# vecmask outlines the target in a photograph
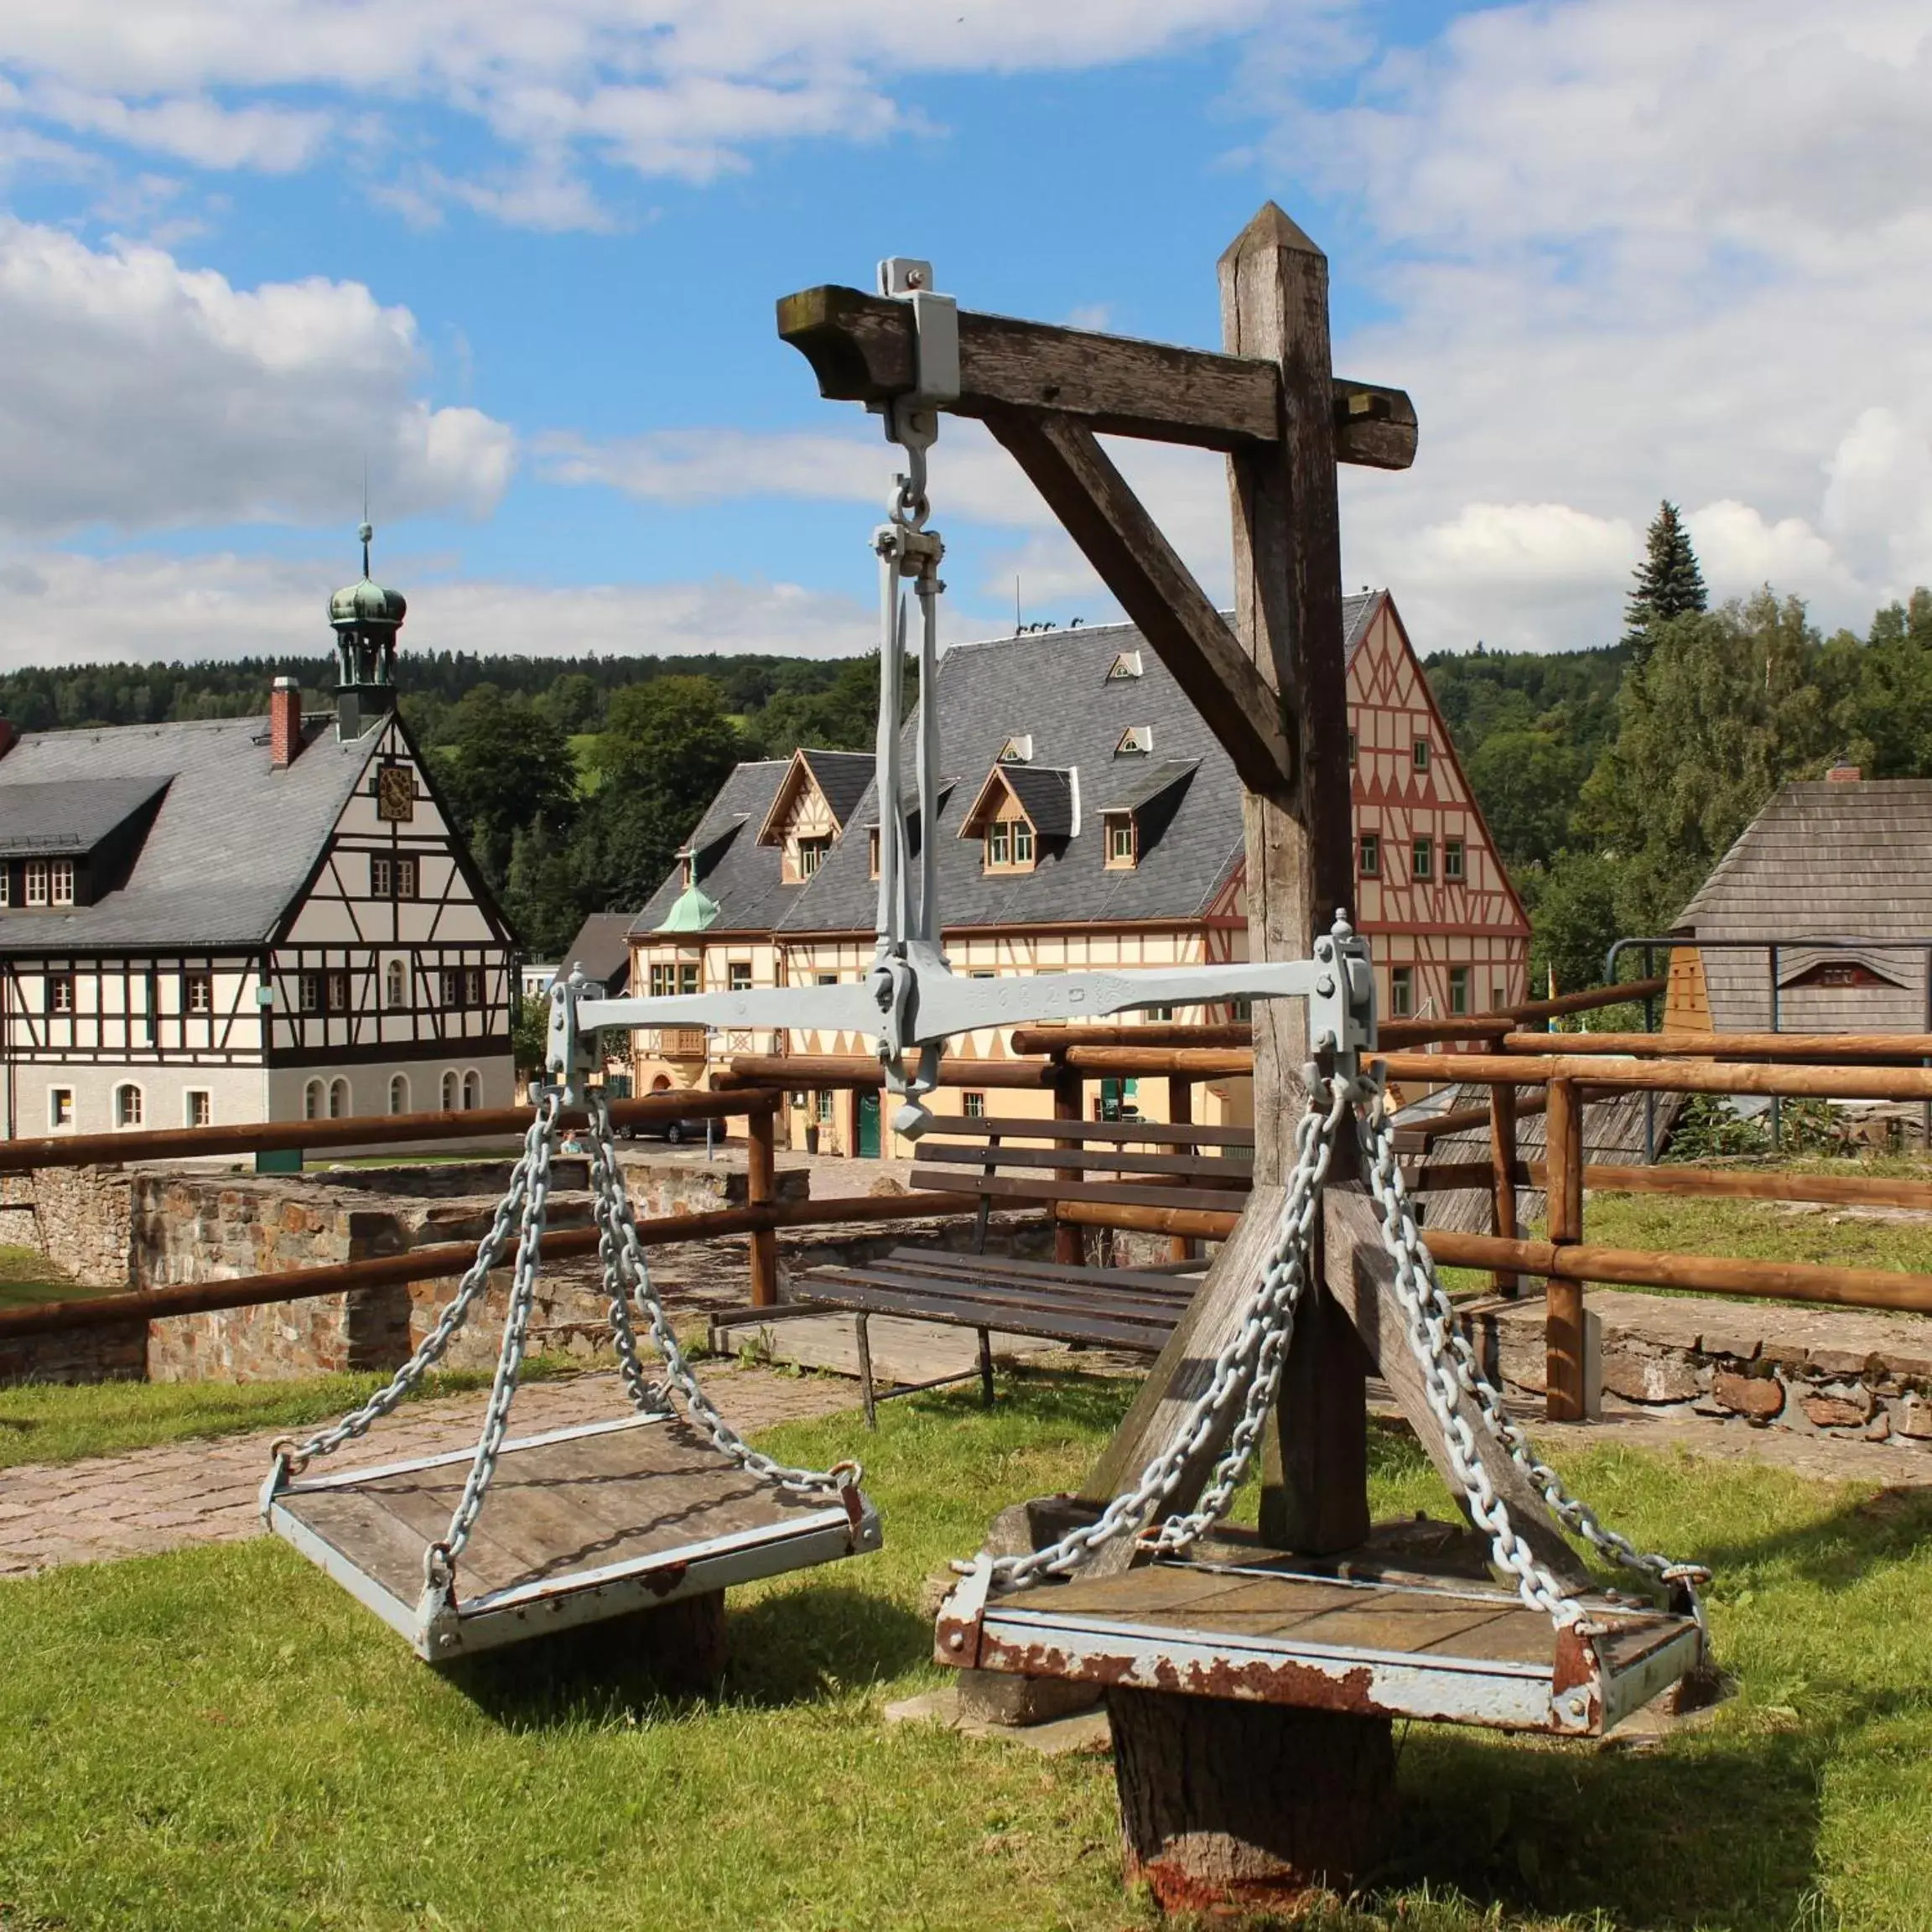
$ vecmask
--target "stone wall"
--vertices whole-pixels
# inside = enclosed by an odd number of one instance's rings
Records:
[[[148,1324],[139,1320],[97,1327],[75,1327],[51,1334],[0,1340],[0,1386],[16,1382],[77,1384],[114,1380],[142,1380],[147,1376]]]
[[[1592,1290],[1586,1304],[1601,1322],[1602,1384],[1608,1395],[1664,1415],[1691,1415],[1753,1426],[1932,1446],[1932,1319],[1918,1317]],[[1542,1298],[1530,1296],[1514,1302],[1484,1301],[1472,1317],[1475,1337],[1490,1368],[1515,1392],[1540,1398],[1545,1388]]]
[[[0,1242],[36,1249],[60,1271],[86,1286],[126,1290],[134,1280],[132,1237],[132,1190],[127,1171],[116,1167],[38,1170],[31,1174],[0,1176]]]

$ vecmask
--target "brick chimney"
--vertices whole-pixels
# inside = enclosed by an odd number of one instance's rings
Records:
[[[1845,762],[1836,762],[1830,768],[1826,775],[1828,782],[1842,783],[1857,782],[1862,781],[1862,767]]]
[[[3,715],[0,715],[0,758],[3,758],[18,741],[19,735],[15,726]]]
[[[299,681],[292,676],[277,676],[271,691],[270,737],[273,766],[279,770],[292,764],[302,750],[302,719],[301,694]]]

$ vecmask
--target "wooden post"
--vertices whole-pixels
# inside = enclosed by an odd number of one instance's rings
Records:
[[[749,1120],[748,1148],[748,1206],[773,1206],[776,1201],[775,1113],[766,1111],[753,1114]],[[776,1306],[779,1301],[776,1233],[772,1228],[754,1228],[750,1236],[750,1305],[761,1308]]]
[[[1193,1118],[1192,1080],[1184,1075],[1174,1074],[1167,1077],[1166,1088],[1168,1119],[1174,1124],[1191,1123]],[[1170,1239],[1170,1259],[1177,1261],[1188,1259],[1200,1253],[1198,1239],[1185,1235],[1175,1235]]]
[[[1280,441],[1269,450],[1230,456],[1237,638],[1281,704],[1295,769],[1288,793],[1277,798],[1245,793],[1246,897],[1251,959],[1306,958],[1337,910],[1353,906],[1353,849],[1341,570],[1326,257],[1275,205],[1268,203],[1219,260],[1224,347],[1233,354],[1276,361],[1282,374],[1283,423]],[[1280,1423],[1270,1432],[1264,1471],[1263,1534],[1282,1546],[1318,1555],[1356,1546],[1367,1538],[1365,1353],[1339,1311],[1312,1306],[1299,1326],[1281,1382]],[[1254,1009],[1256,1183],[1281,1183],[1292,1166],[1295,1131],[1304,1099],[1300,1070],[1307,1057],[1306,1006],[1298,1000],[1262,1000]],[[1331,1179],[1342,1182],[1356,1171],[1352,1143],[1338,1147]]]
[[[1081,1075],[1055,1061],[1052,1085],[1053,1119],[1059,1120],[1080,1120],[1084,1085]],[[1055,1222],[1055,1262],[1063,1265],[1079,1265],[1083,1260],[1084,1236],[1078,1227]],[[1074,1182],[1081,1178],[1078,1169],[1055,1170],[1055,1178]]]
[[[1514,1239],[1518,1231],[1515,1172],[1518,1157],[1516,1127],[1516,1095],[1514,1087],[1499,1084],[1491,1089],[1490,1134],[1493,1170],[1493,1221],[1495,1235]],[[1492,1287],[1495,1293],[1514,1298],[1520,1294],[1520,1277],[1513,1271],[1498,1270],[1492,1276]]]
[[[1549,1083],[1546,1114],[1547,1239],[1554,1244],[1576,1244],[1582,1237],[1583,1149],[1581,1102],[1575,1081],[1561,1078]],[[1585,1355],[1582,1284],[1551,1277],[1545,1280],[1546,1418],[1552,1421],[1581,1420],[1585,1416]]]

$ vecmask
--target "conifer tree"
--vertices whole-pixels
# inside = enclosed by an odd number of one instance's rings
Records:
[[[1675,505],[1665,500],[1648,529],[1646,559],[1633,574],[1636,586],[1628,598],[1626,643],[1631,647],[1639,664],[1649,657],[1657,626],[1682,615],[1706,611],[1708,602],[1706,590],[1690,538]]]

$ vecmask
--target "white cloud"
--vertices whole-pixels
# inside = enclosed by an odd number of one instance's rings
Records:
[[[87,662],[325,655],[331,640],[324,614],[328,593],[344,576],[340,557],[269,560],[221,553],[180,558],[136,549],[102,560],[66,550],[0,552],[0,593],[7,599],[10,620],[0,647],[0,668]],[[384,574],[406,588],[411,606],[402,635],[404,683],[410,651],[444,650],[548,655],[765,652],[828,657],[859,653],[875,646],[875,613],[850,599],[782,583],[718,579],[684,584],[553,587],[489,579],[456,582],[421,574],[424,560],[396,556]]]
[[[356,507],[365,455],[377,500],[392,517],[436,509],[480,514],[495,506],[514,465],[514,440],[507,428],[472,408],[434,408],[417,393],[426,372],[413,317],[406,309],[381,307],[363,285],[316,278],[238,289],[216,273],[186,269],[158,247],[126,246],[96,251],[61,231],[0,219],[0,530],[45,534],[100,523],[127,529],[243,520],[340,521]]]
[[[1471,11],[1423,47],[1389,53],[1364,71],[1355,103],[1330,114],[1282,96],[1272,172],[1321,180],[1353,210],[1325,234],[1342,281],[1368,274],[1389,317],[1338,348],[1350,370],[1410,389],[1423,425],[1417,467],[1404,477],[1349,475],[1343,486],[1350,574],[1392,584],[1420,643],[1571,646],[1613,639],[1639,547],[1583,542],[1586,532],[1639,531],[1665,496],[1685,506],[1714,592],[1740,595],[1764,580],[1813,600],[1821,621],[1862,627],[1875,604],[1932,578],[1932,380],[1922,266],[1932,245],[1932,20],[1916,0],[1758,0],[1744,32],[1732,0],[1572,0]],[[1496,505],[1569,512],[1532,537],[1516,511],[1498,522]]]
[[[401,7],[383,0],[63,0],[62,5],[0,9],[0,72],[18,77],[27,111],[44,121],[216,168],[292,168],[310,159],[327,137],[328,118],[282,98],[291,89],[314,90],[397,112],[402,103],[431,102],[480,121],[512,149],[572,165],[584,156],[645,174],[704,181],[740,167],[760,144],[803,138],[866,141],[909,123],[897,91],[918,75],[1079,68],[1142,57],[1273,17],[1327,14],[1337,0],[1069,0],[1045,9],[1027,0],[974,0],[970,6],[879,7],[873,0],[444,0]],[[454,197],[508,221],[556,227],[583,205],[560,190],[518,195],[487,179]],[[444,179],[432,175],[403,191],[421,196]]]

